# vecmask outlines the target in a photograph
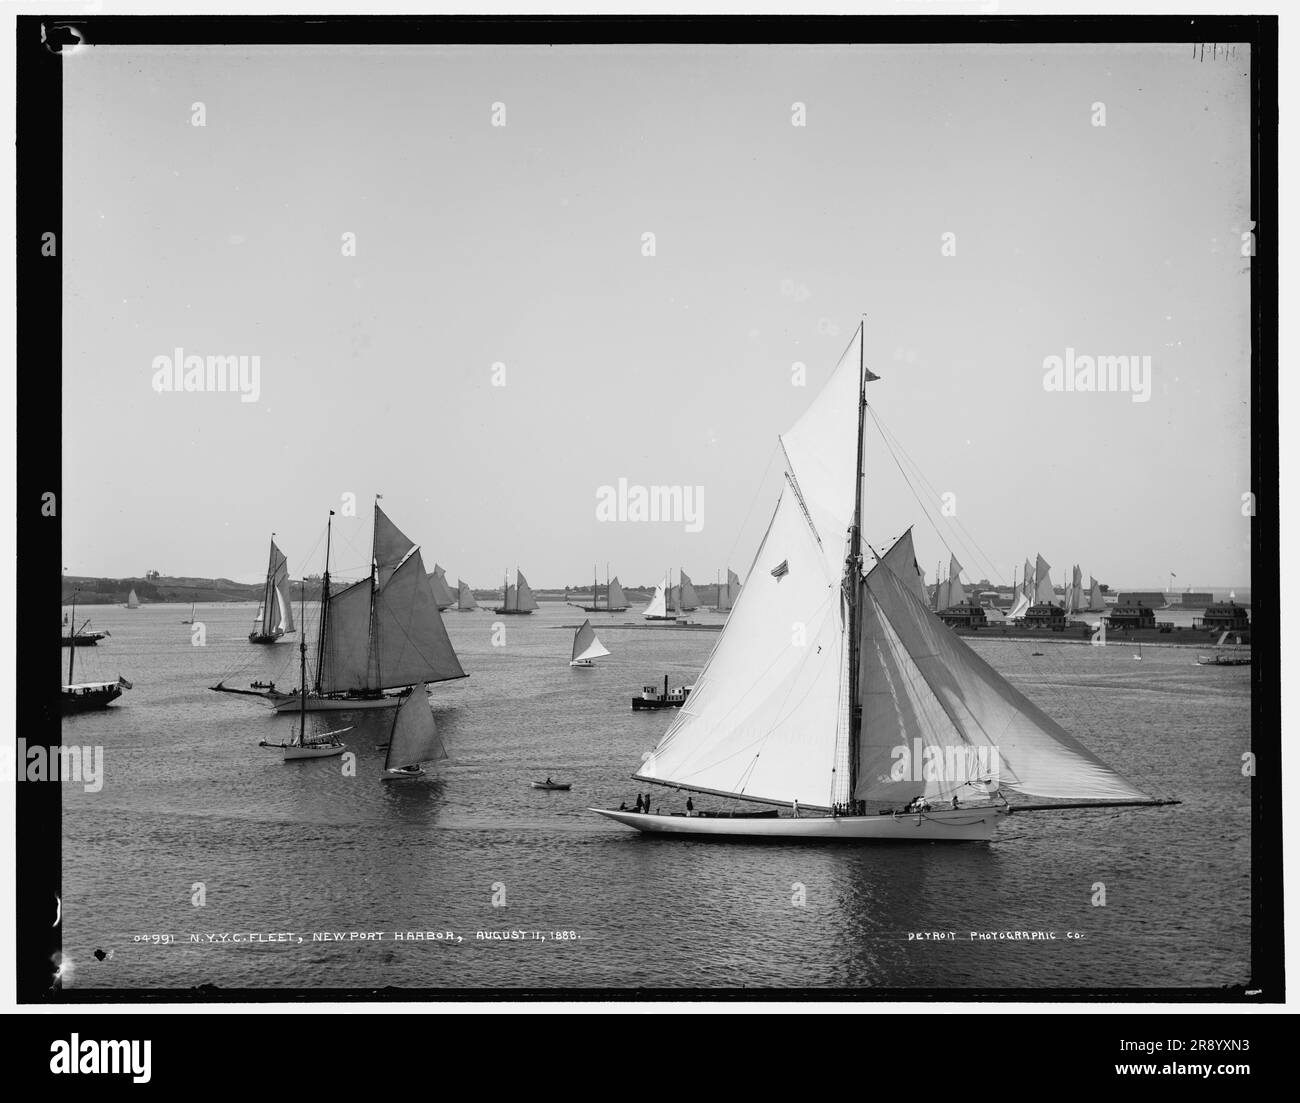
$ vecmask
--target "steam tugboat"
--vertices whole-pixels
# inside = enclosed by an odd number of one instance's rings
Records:
[[[669,690],[668,678],[665,674],[662,691],[654,684],[644,685],[640,696],[632,698],[632,707],[634,711],[670,708],[681,708],[693,687],[684,685]]]

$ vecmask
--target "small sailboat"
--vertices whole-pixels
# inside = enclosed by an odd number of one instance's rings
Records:
[[[181,623],[185,625],[193,625],[195,622],[195,607],[196,603],[192,603],[191,612],[188,619],[182,621]]]
[[[271,743],[264,740],[258,746],[282,749],[284,762],[338,756],[348,748],[337,737],[353,729],[349,727],[311,736],[310,740],[306,733],[306,695],[299,696],[299,727],[290,743]],[[300,658],[301,684],[306,685],[306,637],[300,637]],[[305,585],[302,592],[305,600]]]
[[[72,630],[67,682],[61,687],[61,711],[64,715],[105,708],[120,696],[123,690],[133,688],[131,683],[119,675],[116,681],[88,682],[78,683],[74,681],[75,657],[79,634],[76,629],[76,609],[74,592],[70,626]]]
[[[438,736],[427,693],[420,687],[400,703],[394,713],[382,780],[389,781],[419,777],[425,773],[421,763],[447,758],[446,752]]]
[[[503,604],[493,610],[500,615],[523,615],[530,614],[539,608],[530,588],[521,571],[516,568],[517,586],[510,584],[507,577],[504,583]]]
[[[569,666],[574,667],[590,668],[594,666],[593,659],[611,654],[598,639],[589,619],[577,629],[573,643],[572,655]]]
[[[434,570],[429,576],[430,581],[437,607],[440,612],[448,609],[456,604],[456,599],[451,593],[446,581],[445,570],[439,565],[435,563]]]
[[[304,691],[306,711],[352,711],[395,707],[417,685],[466,677],[438,612],[418,546],[396,528],[376,502],[371,560],[366,578],[331,593],[329,572],[332,520],[327,523],[326,565],[321,584],[321,610],[313,682],[287,693],[270,687],[242,689],[226,686],[223,680],[211,687],[214,691],[261,697],[271,701],[277,712],[300,710]]]
[[[129,593],[127,601],[124,606],[126,609],[138,609],[140,604],[136,591],[132,588]]]
[[[296,631],[293,621],[291,603],[288,591],[288,560],[276,545],[272,534],[267,572],[261,602],[249,638],[251,644],[273,644],[281,637]]]
[[[461,612],[472,611],[477,610],[478,606],[472,590],[467,583],[462,580],[458,580],[457,610]]]
[[[996,672],[931,610],[918,592],[910,528],[869,570],[863,559],[863,438],[867,373],[861,325],[822,392],[782,440],[787,480],[742,591],[685,706],[633,775],[640,782],[791,809],[789,815],[744,817],[711,814],[657,815],[594,807],[591,811],[635,830],[675,838],[722,836],[795,840],[988,841],[1008,814],[1033,811],[1163,804],[1124,778]],[[1004,793],[1045,798],[1053,804],[1010,803]],[[790,627],[803,625],[805,646],[791,647]]]
[[[642,612],[642,616],[648,621],[675,621],[677,618],[675,613],[669,612],[668,605],[669,577],[665,576],[664,580],[656,586],[654,594],[646,608]]]

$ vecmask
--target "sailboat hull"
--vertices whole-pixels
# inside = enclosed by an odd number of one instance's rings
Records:
[[[271,691],[262,695],[272,702],[276,713],[303,710],[309,712],[342,711],[353,711],[395,708],[407,694],[382,695],[375,697],[322,696],[308,693],[305,705],[305,709],[298,695]]]
[[[330,757],[341,755],[347,747],[341,744],[327,744],[318,746],[292,746],[284,748],[284,761],[290,761]]]
[[[1007,814],[1003,808],[947,809],[918,814],[836,817],[818,815],[799,817],[718,817],[698,815],[657,815],[592,808],[592,812],[644,833],[680,837],[705,837],[760,840],[773,839],[790,841],[968,842],[989,841],[995,837],[999,820]]]
[[[118,683],[97,683],[84,685],[62,687],[61,706],[62,714],[72,714],[106,708],[121,695],[122,689]]]

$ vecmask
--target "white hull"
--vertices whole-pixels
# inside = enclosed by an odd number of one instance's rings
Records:
[[[319,696],[309,693],[306,700],[305,711],[310,712],[335,711],[352,711],[395,708],[402,701],[402,696],[397,695],[354,699]],[[285,694],[272,691],[263,695],[273,703],[276,713],[296,712],[304,707],[297,694]]]
[[[707,836],[739,838],[833,841],[961,842],[990,840],[995,837],[999,819],[1007,814],[1002,807],[982,807],[977,809],[935,810],[927,813],[842,817],[806,815],[797,819],[785,816],[768,818],[721,818],[701,816],[659,815],[599,809],[588,809],[600,815],[645,833],[675,836]]]
[[[576,660],[571,660],[569,666],[577,668],[594,668],[594,662],[591,660],[578,659]]]
[[[343,744],[328,744],[313,746],[296,746],[284,748],[284,760],[289,761],[330,757],[342,754],[346,748]]]

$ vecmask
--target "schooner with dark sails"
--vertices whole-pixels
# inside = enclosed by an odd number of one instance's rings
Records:
[[[998,674],[929,609],[909,530],[868,570],[864,567],[862,526],[865,383],[878,378],[866,370],[861,325],[823,391],[782,440],[787,470],[783,492],[731,614],[688,699],[669,728],[633,776],[636,781],[789,809],[790,814],[759,816],[721,812],[669,815],[590,809],[638,831],[681,837],[722,836],[818,840],[989,841],[1007,814],[1031,810],[1161,804],[1114,770]],[[1005,793],[1051,799],[1055,804],[1011,804]],[[805,630],[792,639],[791,624]]]
[[[271,540],[268,567],[260,604],[249,638],[249,643],[262,644],[273,644],[284,636],[296,632],[293,620],[291,601],[288,590],[288,560],[275,543],[273,534]]]
[[[331,588],[329,564],[332,521],[327,529],[326,566],[322,579],[319,625],[313,681],[306,688],[305,704],[300,698],[301,688],[288,693],[272,689],[236,689],[219,682],[213,690],[261,697],[271,701],[277,711],[345,711],[393,707],[416,686],[466,677],[446,632],[418,546],[401,532],[376,503],[369,575],[335,592]]]

